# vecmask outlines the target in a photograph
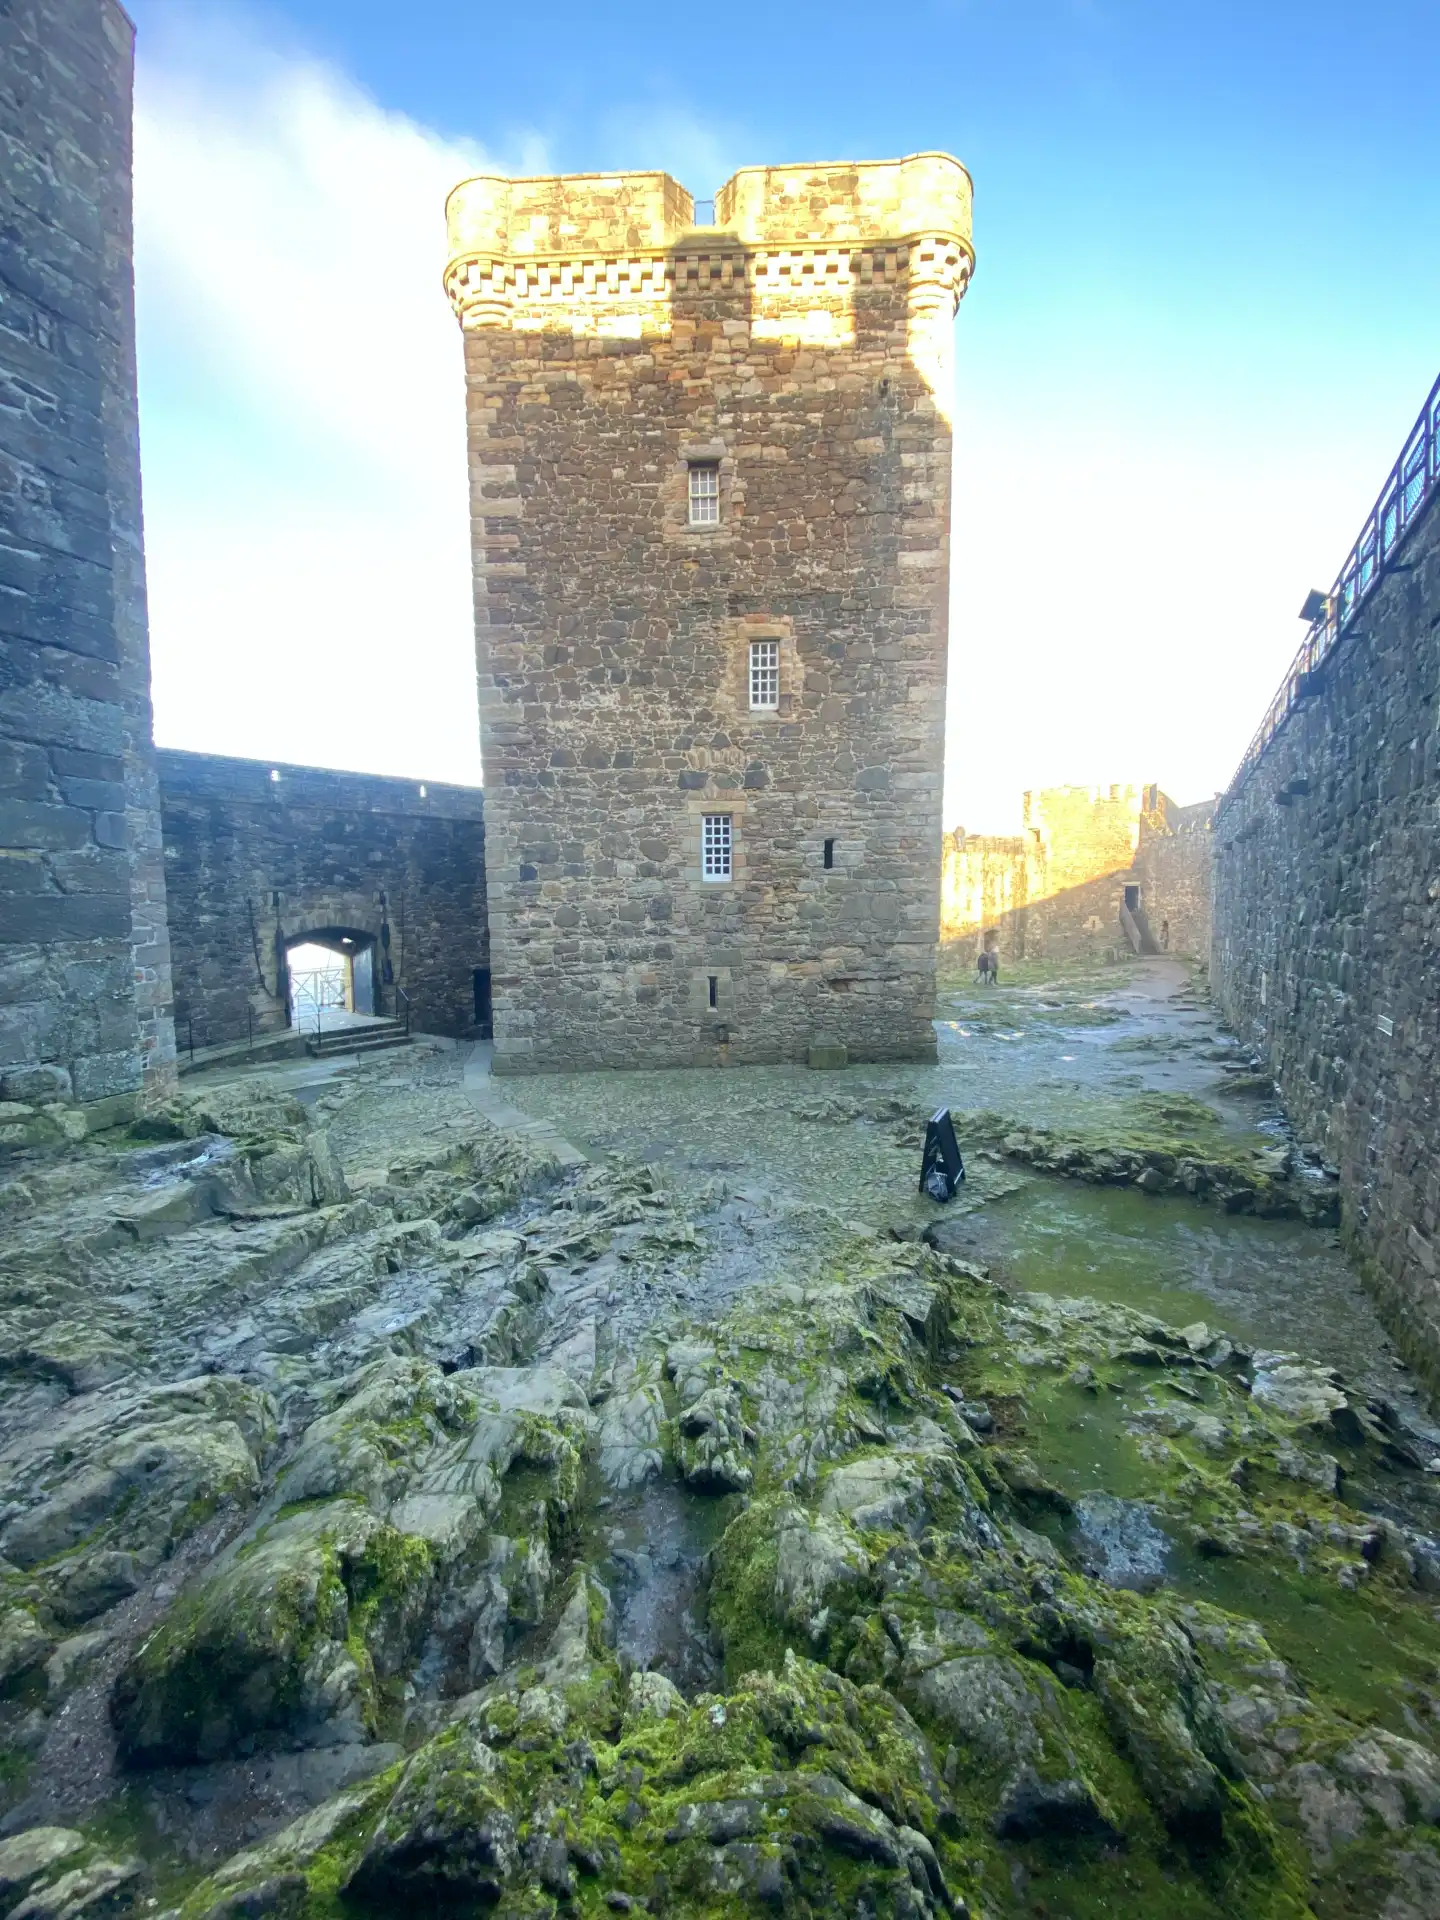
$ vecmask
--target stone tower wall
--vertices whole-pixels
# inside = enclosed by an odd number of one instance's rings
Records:
[[[1296,1123],[1339,1169],[1345,1233],[1362,1258],[1395,1330],[1434,1380],[1440,1380],[1440,1004],[1434,987],[1440,940],[1440,701],[1440,499],[1434,495],[1304,700],[1224,797],[1217,814],[1212,987],[1228,1021],[1264,1054]]]
[[[97,1107],[96,1119],[122,1113],[142,1091],[165,1092],[175,1074],[169,960],[151,725],[135,374],[131,226],[132,26],[112,0],[20,0],[0,10],[0,704],[0,1097],[32,1108],[58,1096]]]
[[[899,163],[745,171],[717,195],[717,228],[694,231],[691,196],[663,174],[465,182],[451,197],[448,291],[464,326],[497,1070],[804,1060],[811,1044],[838,1041],[857,1059],[930,1058],[941,851],[940,809],[947,638],[951,321],[970,269],[968,176],[944,155]],[[761,638],[779,643],[779,709],[751,711],[745,682],[749,645]],[[701,879],[702,817],[732,817],[735,873],[728,884]],[[719,525],[687,524],[688,464],[718,465]]]

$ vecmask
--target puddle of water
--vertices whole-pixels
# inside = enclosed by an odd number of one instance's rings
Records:
[[[1031,1396],[1028,1440],[1041,1467],[1077,1502],[1072,1516],[1038,1515],[1033,1522],[1069,1557],[1116,1585],[1164,1589],[1260,1622],[1271,1645],[1306,1684],[1335,1698],[1358,1717],[1402,1734],[1415,1732],[1406,1719],[1407,1705],[1418,1704],[1425,1712],[1440,1679],[1440,1613],[1420,1595],[1348,1591],[1336,1584],[1290,1579],[1290,1563],[1204,1556],[1185,1538],[1184,1529],[1142,1504],[1155,1479],[1141,1452],[1141,1436],[1129,1430],[1130,1418],[1162,1406],[1174,1388],[1159,1378],[1126,1394],[1124,1404],[1101,1403],[1062,1382],[1039,1384]],[[1412,1476],[1407,1487],[1410,1524],[1428,1529],[1436,1517],[1427,1481]],[[1359,1515],[1376,1507],[1359,1481],[1346,1481],[1346,1494]],[[1205,1401],[1213,1384],[1197,1375],[1185,1385]]]
[[[1176,1326],[1200,1319],[1250,1347],[1291,1350],[1323,1357],[1359,1386],[1395,1401],[1422,1427],[1430,1425],[1410,1379],[1391,1364],[1393,1350],[1372,1304],[1332,1234],[1296,1222],[1231,1215],[1187,1201],[1040,1177],[1015,1196],[998,1200],[961,1221],[945,1238],[950,1251],[987,1263],[998,1280],[1019,1290],[1092,1297],[1136,1307]]]
[[[202,1135],[196,1138],[139,1150],[127,1156],[126,1172],[145,1190],[154,1190],[194,1176],[233,1156],[235,1149],[233,1140],[216,1135]]]
[[[688,1696],[720,1685],[722,1669],[710,1646],[703,1616],[701,1571],[704,1560],[739,1506],[736,1497],[717,1498],[689,1493],[673,1478],[650,1480],[641,1490],[598,1503],[589,1551],[614,1604],[617,1650],[638,1668],[661,1672]]]

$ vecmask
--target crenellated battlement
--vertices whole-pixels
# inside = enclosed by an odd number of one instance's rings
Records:
[[[463,326],[565,327],[578,332],[663,329],[675,289],[753,286],[759,294],[784,301],[903,285],[953,313],[973,268],[970,177],[957,160],[933,152],[890,161],[740,170],[718,191],[714,228],[695,229],[693,196],[667,173],[592,174],[514,179],[485,174],[460,183],[447,199],[448,250],[445,290]],[[601,324],[606,311],[633,312],[631,325]]]

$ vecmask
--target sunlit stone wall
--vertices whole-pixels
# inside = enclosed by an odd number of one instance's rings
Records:
[[[714,228],[694,229],[691,195],[664,174],[466,181],[451,195],[448,291],[464,328],[497,1070],[804,1060],[813,1045],[844,1046],[853,1059],[930,1058],[941,855],[940,813],[947,636],[952,320],[971,268],[969,179],[947,155],[889,163],[745,170],[719,191]],[[778,647],[779,704],[754,711],[746,690],[749,646],[760,640]],[[701,878],[704,816],[730,818],[734,873],[723,883]],[[688,467],[699,461],[718,470],[718,524],[688,524]]]

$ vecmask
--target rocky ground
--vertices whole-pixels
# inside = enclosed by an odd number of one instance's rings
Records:
[[[199,1920],[420,1913],[939,1916],[1436,1916],[1440,1906],[1440,1451],[1411,1382],[1378,1363],[1342,1377],[1325,1353],[1067,1288],[1041,1292],[964,1250],[976,1221],[1027,1193],[1120,1191],[1168,1219],[1325,1240],[1329,1189],[1293,1143],[1195,1114],[1193,1085],[1132,1088],[1171,1107],[1122,1126],[1083,1101],[1000,1111],[983,1095],[966,1120],[980,1213],[883,1215],[863,1195],[688,1163],[659,1174],[632,1155],[561,1167],[530,1134],[497,1129],[465,1094],[463,1055],[421,1048],[294,1091],[281,1071],[195,1087],[147,1131],[15,1152],[0,1173],[0,1792],[0,1916],[37,1920],[140,1914]],[[796,1079],[795,1138],[857,1137],[867,1167],[916,1158],[924,1102],[850,1077]]]

